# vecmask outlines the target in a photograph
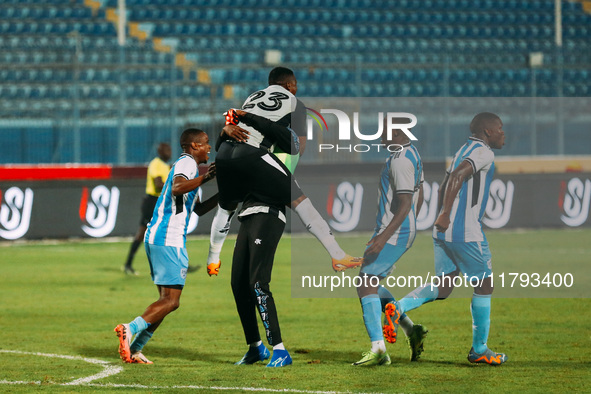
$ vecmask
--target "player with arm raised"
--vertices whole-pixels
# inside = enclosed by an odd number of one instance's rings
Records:
[[[294,97],[297,90],[297,81],[292,71],[283,67],[277,67],[269,73],[269,85],[266,89],[252,93],[243,105],[244,112],[231,111],[229,115],[230,121],[226,128],[226,134],[232,133],[232,122],[244,133],[245,138],[240,141],[225,139],[220,142],[216,163],[218,173],[217,178],[219,193],[219,208],[212,223],[210,250],[207,263],[209,274],[216,274],[219,267],[219,254],[229,228],[230,220],[239,203],[249,194],[259,202],[274,205],[280,204],[290,206],[298,215],[306,227],[323,245],[329,252],[334,270],[343,270],[361,265],[361,259],[349,256],[338,245],[328,225],[301,190],[291,172],[273,153],[274,145],[288,140],[291,144],[283,144],[282,149],[294,154],[301,152],[299,142],[302,133],[295,133],[289,126],[302,129],[305,124],[305,107]],[[269,123],[262,124],[263,120],[275,122]]]
[[[203,202],[199,202],[198,191],[200,186],[215,177],[215,165],[210,166],[206,174],[199,176],[198,164],[206,163],[211,148],[207,134],[200,129],[188,128],[181,134],[180,143],[183,153],[173,165],[164,185],[145,235],[144,241],[153,280],[158,289],[159,299],[147,307],[143,314],[127,324],[118,324],[114,330],[119,338],[119,353],[122,360],[127,363],[153,364],[142,353],[143,348],[165,317],[179,307],[180,297],[185,283],[188,266],[188,257],[186,249],[186,233],[192,210],[200,216],[217,206],[217,194]]]
[[[472,327],[472,346],[468,355],[468,360],[473,363],[485,363],[491,365],[500,365],[508,359],[505,354],[492,352],[487,345],[490,323],[491,297],[493,290],[491,253],[483,231],[481,221],[484,214],[495,167],[493,149],[501,149],[504,144],[505,136],[501,119],[493,113],[483,112],[475,116],[470,124],[471,138],[455,153],[439,190],[440,212],[433,229],[435,271],[439,278],[437,287],[430,283],[416,289],[397,302],[392,302],[389,309],[395,318],[401,313],[408,312],[428,302],[445,299],[450,295],[454,288],[454,279],[463,272],[469,278],[474,289],[471,301]]]

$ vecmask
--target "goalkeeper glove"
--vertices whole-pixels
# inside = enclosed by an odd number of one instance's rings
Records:
[[[235,110],[231,109],[229,110],[223,114],[225,117],[225,125],[236,125],[239,123],[239,119],[237,114]]]

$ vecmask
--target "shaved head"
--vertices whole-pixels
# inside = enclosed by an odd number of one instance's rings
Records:
[[[204,135],[208,135],[202,130],[194,128],[190,128],[185,130],[184,130],[180,138],[180,144],[182,149],[189,147],[192,142],[199,142]]]
[[[476,115],[473,119],[470,124],[470,130],[472,134],[476,134],[483,133],[485,129],[493,128],[496,122],[496,121],[500,121],[500,117],[493,113],[487,112],[483,112]]]
[[[268,81],[269,85],[283,85],[295,79],[295,74],[291,69],[284,67],[274,67],[269,74]]]

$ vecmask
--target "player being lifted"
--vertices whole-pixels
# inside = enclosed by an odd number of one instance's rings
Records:
[[[393,302],[388,306],[394,325],[400,313],[408,312],[428,302],[447,298],[454,289],[454,278],[462,273],[471,278],[485,278],[471,282],[474,289],[471,301],[472,327],[472,347],[468,355],[468,360],[473,363],[486,363],[492,365],[500,365],[508,359],[505,354],[492,352],[487,346],[490,324],[491,296],[493,291],[491,254],[481,223],[485,210],[495,167],[493,149],[501,149],[504,144],[505,136],[501,119],[493,113],[484,112],[476,115],[470,123],[471,138],[455,153],[439,190],[439,199],[440,213],[435,222],[433,232],[435,272],[440,276],[438,286],[434,286],[430,283],[416,289],[397,302]]]
[[[249,193],[255,201],[271,205],[289,205],[298,215],[306,227],[322,244],[331,256],[333,269],[339,271],[361,265],[362,259],[349,256],[339,246],[328,225],[301,190],[289,169],[272,153],[276,144],[285,152],[296,154],[301,152],[298,136],[305,134],[306,114],[305,107],[295,96],[297,89],[297,81],[292,70],[282,67],[276,67],[270,72],[268,80],[269,86],[250,95],[242,107],[244,111],[229,111],[227,118],[229,121],[222,134],[216,159],[217,179],[219,194],[219,207],[212,223],[209,255],[207,263],[209,274],[217,274],[220,262],[219,255],[228,231],[231,218],[239,204]],[[242,138],[238,141],[225,136],[225,134],[242,133]]]
[[[381,173],[378,192],[378,208],[375,233],[368,243],[364,256],[364,262],[359,274],[361,277],[368,276],[361,282],[367,284],[357,289],[361,303],[364,323],[371,341],[371,349],[363,354],[363,358],[352,364],[358,366],[387,365],[391,362],[384,343],[384,335],[390,344],[396,342],[396,332],[387,330],[382,333],[383,328],[381,322],[382,312],[387,303],[395,299],[382,285],[377,285],[378,281],[371,281],[369,277],[376,277],[382,280],[392,272],[394,265],[413,244],[416,231],[416,219],[423,202],[423,175],[422,162],[418,151],[411,143],[409,137],[401,130],[393,129],[389,140],[387,131],[385,127],[381,142],[386,145],[396,144],[401,148],[388,157]],[[411,349],[419,349],[427,332],[420,324],[415,325],[405,314],[402,319],[404,331],[408,338]],[[418,358],[414,350],[410,360]],[[394,119],[404,125],[405,119]]]

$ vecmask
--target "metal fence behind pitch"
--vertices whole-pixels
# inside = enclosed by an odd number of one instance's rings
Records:
[[[175,53],[156,52],[149,46],[130,45],[122,49],[90,41],[74,34],[52,48],[39,49],[49,61],[37,62],[31,58],[36,51],[13,49],[3,54],[0,86],[0,163],[111,163],[121,165],[143,164],[151,159],[159,142],[170,142],[178,155],[178,133],[185,124],[195,124],[207,131],[213,140],[223,125],[222,112],[229,107],[238,107],[252,91],[264,87],[270,66],[264,64],[262,52],[244,64],[224,64],[213,60],[200,71],[184,69]],[[527,58],[512,59],[513,63],[506,63],[508,54],[497,58],[486,53],[457,56],[411,57],[402,63],[381,63],[375,58],[360,58],[348,64],[290,63],[299,79],[299,95],[312,98],[308,106],[325,107],[337,97],[401,97],[399,101],[425,100],[429,97],[450,97],[449,101],[439,101],[441,108],[432,108],[442,116],[424,123],[421,151],[425,160],[438,160],[453,153],[457,132],[466,133],[465,114],[446,112],[458,97],[505,97],[514,110],[507,118],[511,134],[506,152],[515,155],[554,155],[587,154],[591,151],[591,131],[588,120],[583,115],[572,116],[572,110],[588,104],[588,100],[567,98],[591,95],[589,79],[591,55],[566,50],[562,53],[546,52],[543,67],[529,67]],[[339,161],[341,156],[312,154],[306,160],[315,163]],[[377,128],[374,114],[362,115],[362,128]],[[356,155],[348,159],[362,161],[382,159],[373,155]],[[569,67],[564,69],[561,59],[568,59]],[[570,103],[563,107],[561,96]]]

